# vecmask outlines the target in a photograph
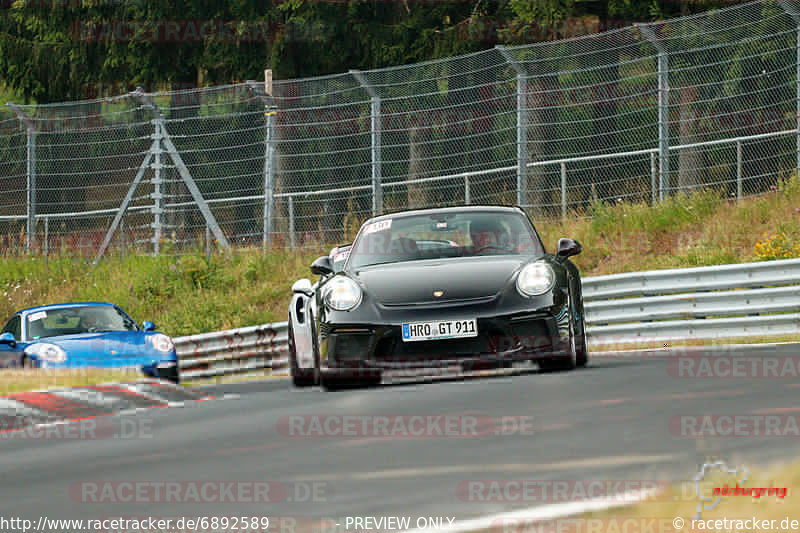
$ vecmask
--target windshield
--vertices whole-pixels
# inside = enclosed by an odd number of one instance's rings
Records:
[[[133,320],[117,308],[109,306],[87,306],[83,307],[53,308],[30,313],[27,317],[27,340],[36,340],[49,337],[87,333],[113,331],[137,331],[138,327]]]
[[[388,218],[367,224],[362,228],[350,254],[348,268],[357,268],[371,265],[428,259],[490,255],[542,255],[544,251],[540,239],[522,213],[490,211],[474,211],[470,212],[434,212],[411,216],[402,216],[395,219]]]

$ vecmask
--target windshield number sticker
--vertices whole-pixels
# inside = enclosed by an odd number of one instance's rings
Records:
[[[376,222],[369,225],[364,229],[364,234],[369,234],[387,230],[391,228],[392,223],[391,219],[387,220]]]
[[[32,322],[37,321],[43,319],[47,317],[47,315],[46,311],[41,311],[33,313],[29,316],[29,321]]]

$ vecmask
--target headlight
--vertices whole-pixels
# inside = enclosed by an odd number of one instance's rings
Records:
[[[359,305],[362,297],[362,292],[360,288],[354,281],[347,277],[343,276],[336,276],[325,285],[324,294],[324,301],[328,306],[337,311],[346,311],[354,308]]]
[[[25,348],[25,353],[29,355],[34,355],[41,361],[52,363],[61,363],[65,362],[67,357],[65,351],[60,347],[56,345],[48,343],[36,343]]]
[[[547,263],[541,262],[535,262],[525,266],[520,272],[516,282],[517,290],[524,296],[535,296],[543,294],[550,290],[553,286],[555,282],[555,274],[552,268]]]
[[[171,352],[174,346],[172,340],[166,335],[160,333],[149,336],[150,343],[152,344],[155,349],[161,352]]]

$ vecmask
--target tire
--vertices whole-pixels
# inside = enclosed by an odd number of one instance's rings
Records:
[[[23,356],[21,362],[21,364],[22,368],[29,369],[35,368],[35,366],[32,360],[27,356]]]
[[[582,312],[581,316],[579,332],[577,334],[576,343],[576,367],[582,368],[586,366],[588,362],[588,351],[586,339],[584,316]]]
[[[297,364],[296,351],[292,326],[290,321],[288,332],[289,355],[290,363],[290,372],[293,385],[298,388],[304,388],[314,385],[314,369],[300,369]]]
[[[292,370],[292,382],[294,387],[299,388],[305,388],[310,387],[314,385],[314,376],[313,371],[307,371],[306,369],[300,370]]]
[[[540,360],[539,363],[540,368],[545,371],[568,371],[576,368],[585,366],[587,362],[585,335],[583,320],[580,323],[580,332],[576,332],[574,316],[575,318],[574,301],[570,290],[569,329],[569,356]]]

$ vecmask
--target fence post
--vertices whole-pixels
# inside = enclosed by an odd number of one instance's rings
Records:
[[[46,260],[49,254],[49,216],[45,215],[44,218],[44,242],[43,249]]]
[[[796,127],[797,131],[796,148],[796,170],[800,175],[800,10],[795,3],[790,0],[778,0],[785,12],[792,18],[796,25],[796,103]]]
[[[652,24],[635,24],[646,39],[651,42],[658,52],[657,58],[658,80],[658,118],[659,158],[659,200],[663,201],[665,197],[669,195],[670,188],[669,135],[669,63],[668,50],[652,28]]]
[[[383,209],[383,197],[381,163],[381,103],[379,94],[359,70],[350,70],[350,73],[369,95],[371,100],[370,122],[371,136],[371,164],[372,196],[372,212],[373,216],[381,214]]]
[[[527,107],[526,103],[527,85],[527,79],[525,70],[512,55],[505,46],[497,45],[496,48],[503,57],[505,61],[511,65],[517,75],[516,80],[516,87],[517,105],[516,114],[517,172],[517,182],[516,186],[517,198],[517,206],[524,206],[527,202],[525,191],[527,171]]]
[[[288,195],[288,204],[289,226],[289,243],[291,248],[295,248],[295,229],[294,206],[293,195]]]
[[[655,205],[657,202],[658,193],[657,178],[656,152],[651,152],[650,155],[651,186],[651,205]]]
[[[274,211],[274,123],[275,111],[266,111],[265,159],[264,166],[264,183],[263,188],[264,202],[263,211],[262,250],[265,254],[267,249],[272,243],[272,227]]]
[[[157,256],[160,252],[160,242],[162,231],[162,221],[161,216],[163,212],[162,202],[163,196],[161,186],[163,182],[161,178],[162,160],[162,151],[161,142],[163,138],[162,124],[158,119],[154,119],[153,122],[155,132],[153,137],[156,141],[153,145],[153,154],[154,160],[152,166],[154,171],[152,180],[151,180],[154,190],[151,194],[154,203],[151,209],[153,216],[152,229],[153,227],[153,255]]]
[[[737,141],[736,146],[736,165],[737,187],[737,200],[740,200],[742,196],[742,160],[743,154],[742,149],[743,149],[741,141]]]
[[[265,129],[263,183],[262,246],[262,252],[265,254],[272,241],[272,226],[274,207],[275,182],[274,177],[275,166],[274,161],[275,152],[274,145],[275,138],[274,123],[277,107],[272,96],[272,70],[268,68],[265,72],[264,90],[261,91],[255,81],[246,81],[248,88],[263,104],[265,109]]]
[[[32,119],[15,103],[9,102],[8,105],[16,116],[20,120],[25,124],[26,130],[26,159],[27,163],[26,172],[27,176],[26,195],[26,252],[30,253],[35,245],[36,219],[36,128]]]
[[[471,201],[470,180],[470,179],[469,175],[465,175],[465,205],[470,205]]]
[[[566,170],[566,163],[562,162],[560,165],[561,185],[561,209],[562,219],[566,218],[567,205],[566,186],[567,171]]]

